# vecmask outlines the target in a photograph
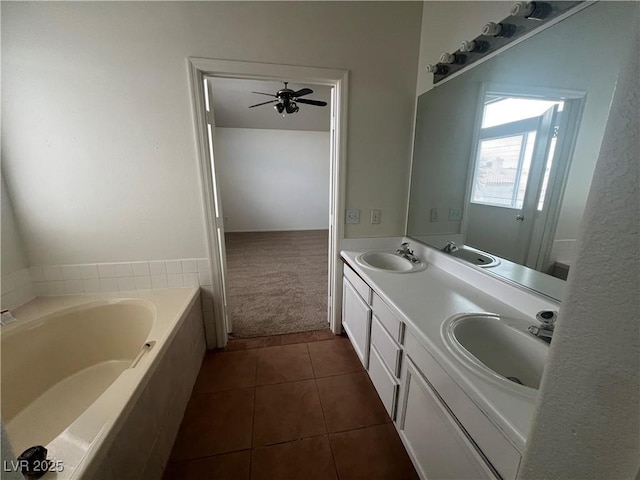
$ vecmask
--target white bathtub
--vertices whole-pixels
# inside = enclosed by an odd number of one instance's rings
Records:
[[[154,465],[148,466],[153,448],[163,428],[162,420],[168,408],[183,409],[173,416],[181,417],[204,351],[204,340],[198,288],[137,292],[131,295],[113,294],[80,295],[38,298],[13,312],[19,322],[2,328],[1,343],[2,417],[14,451],[16,455],[32,445],[45,445],[49,451],[49,458],[58,461],[64,470],[58,473],[50,472],[43,478],[153,478],[163,467],[169,452],[166,445],[161,448]],[[173,369],[174,374],[187,380],[166,381],[176,356],[169,360],[175,348],[181,348],[178,357],[188,355],[189,363]],[[140,465],[133,465],[126,448],[131,436],[127,429],[150,431],[130,445]],[[177,427],[174,418],[166,435],[174,438]],[[178,385],[181,389],[179,401],[170,398]],[[164,443],[171,443],[173,438],[165,438]],[[179,341],[175,337],[182,331]]]

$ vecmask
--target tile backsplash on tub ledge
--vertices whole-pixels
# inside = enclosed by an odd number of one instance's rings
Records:
[[[189,259],[104,263],[52,265],[41,265],[31,266],[2,276],[2,308],[13,309],[29,301],[35,296],[63,295],[89,293],[146,290],[168,288],[195,287],[199,286],[210,295],[212,282],[208,258],[190,258]]]
[[[210,287],[212,283],[208,258],[191,258],[189,259],[144,261],[130,262],[32,266],[28,268],[36,295],[44,296],[55,295],[142,290],[188,287]]]

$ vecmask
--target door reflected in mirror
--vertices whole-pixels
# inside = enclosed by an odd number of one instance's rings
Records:
[[[576,131],[578,120],[575,113],[581,110],[582,98],[571,98],[571,93],[549,91],[543,96],[517,96],[506,88],[501,89],[492,87],[482,94],[482,109],[474,133],[476,139],[470,172],[470,188],[465,206],[466,220],[463,224],[466,244],[478,249],[491,252],[510,261],[546,272],[554,271],[552,259],[553,243],[542,240],[555,237],[558,210],[553,208],[548,200],[557,189],[564,189],[570,158],[566,158],[569,150],[561,147],[566,144],[573,145],[575,137],[568,138],[569,132]],[[563,119],[573,113],[572,118]]]
[[[624,45],[634,36],[640,5],[636,2],[599,2],[583,6],[573,15],[487,60],[439,84],[418,98],[407,229],[407,236],[441,249],[450,241],[482,250],[502,259],[499,266],[484,269],[560,300],[564,282],[548,274],[564,279],[570,267],[619,71],[626,61]]]

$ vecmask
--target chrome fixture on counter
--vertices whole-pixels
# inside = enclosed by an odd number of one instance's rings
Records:
[[[422,261],[415,256],[413,250],[412,251],[409,247],[409,243],[408,242],[404,242],[396,252],[397,254],[410,261],[413,263],[419,263]]]
[[[541,322],[541,325],[532,325],[527,328],[529,332],[548,343],[551,343],[557,317],[557,311],[543,310],[536,315],[536,319]]]
[[[456,242],[450,241],[449,241],[443,249],[443,252],[450,254],[458,250],[458,248],[455,243]]]

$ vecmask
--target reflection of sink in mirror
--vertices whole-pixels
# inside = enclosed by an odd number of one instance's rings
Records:
[[[470,248],[466,246],[463,246],[450,253],[453,257],[459,258],[478,266],[486,268],[495,266],[499,264],[500,260],[488,254],[482,252],[475,249]]]
[[[515,327],[497,315],[486,313],[456,315],[444,323],[442,333],[446,344],[458,359],[474,372],[511,390],[523,393],[534,393],[539,387],[545,364],[549,345],[524,330]]]
[[[361,254],[356,258],[356,262],[362,266],[373,269],[378,270],[396,273],[409,273],[424,270],[427,266],[425,262],[422,261],[415,263],[395,253],[376,251],[371,251]]]
[[[619,46],[628,42],[636,28],[637,2],[598,2],[513,47],[422,94],[418,99],[407,230],[408,236],[438,248],[458,235],[457,244],[469,244],[493,255],[536,271],[543,275],[557,271],[557,264],[570,265],[594,170],[619,69],[628,62]],[[511,271],[495,269],[494,273],[534,289],[528,280],[540,275],[511,275]],[[607,65],[592,66],[592,52],[581,46],[597,44]],[[560,300],[558,291],[542,291],[548,295]]]

